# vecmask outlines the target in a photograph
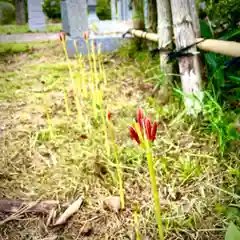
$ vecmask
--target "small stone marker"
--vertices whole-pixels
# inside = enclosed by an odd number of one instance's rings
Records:
[[[39,30],[37,31],[43,31],[45,30],[46,22],[46,17],[43,12],[42,5],[42,1],[40,0],[28,0],[28,19],[29,29],[33,31]]]

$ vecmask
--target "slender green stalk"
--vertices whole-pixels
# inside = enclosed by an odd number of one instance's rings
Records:
[[[67,116],[70,116],[70,112],[71,114],[69,107],[68,99],[67,92],[66,88],[64,86],[63,90],[64,94],[64,99],[66,112]]]
[[[134,220],[135,230],[136,236],[136,240],[141,240],[141,237],[139,231],[139,216],[138,209],[135,209],[134,212]]]
[[[107,80],[106,73],[102,59],[101,50],[101,44],[99,44],[98,47],[98,65],[101,78],[105,85],[106,83],[107,85]]]
[[[63,85],[64,99],[65,107],[67,116],[70,116],[71,113],[69,105],[67,91],[65,87]],[[62,45],[65,55],[66,58],[68,56],[66,55],[67,53],[65,42],[64,38],[61,42],[62,42]]]
[[[94,72],[93,68],[92,55],[91,53],[88,38],[86,41],[86,44],[88,52],[88,58],[90,69],[89,85],[91,89],[92,93],[92,105],[94,118],[97,119],[97,114],[96,103],[97,105],[96,96],[96,90],[94,84],[95,86],[94,81]]]
[[[85,68],[84,61],[81,54],[79,54],[77,43],[77,39],[76,41],[75,39],[74,44],[79,67],[79,77],[78,81],[79,79],[77,86],[80,94],[81,92],[86,99],[88,95],[87,92],[87,87],[85,81]]]
[[[115,136],[113,126],[111,121],[109,119],[108,124],[109,130],[112,143],[114,156],[115,157],[118,180],[119,190],[120,197],[121,209],[124,209],[125,207],[124,193],[123,180],[123,176],[120,163],[119,155],[117,145],[115,141]]]
[[[104,83],[105,84],[107,84],[107,80],[106,73],[102,59],[101,50],[101,46],[100,43],[98,48],[99,58],[99,67],[101,76]]]
[[[49,112],[49,108],[48,108],[47,104],[45,104],[46,112],[47,121],[50,135],[50,139],[53,139],[54,137],[54,133],[53,129],[52,120]]]
[[[104,111],[102,105],[102,95],[103,95],[101,90],[100,89],[97,93],[98,100],[99,104],[99,107],[100,115],[102,119],[103,125],[105,136],[105,142],[106,150],[109,157],[110,155],[110,148],[108,138],[107,127]]]
[[[81,127],[82,127],[82,119],[83,119],[81,107],[79,101],[78,95],[77,92],[77,88],[74,78],[73,71],[71,66],[70,59],[69,59],[67,51],[66,46],[65,40],[63,38],[62,43],[64,51],[68,66],[69,72],[70,77],[72,82],[73,87],[74,97],[75,102],[78,114],[78,121]]]
[[[152,152],[152,148],[147,139],[145,139],[145,148],[149,171],[152,188],[153,198],[154,196],[154,201],[155,213],[158,227],[159,237],[160,240],[164,240],[164,235],[163,230],[161,213],[160,202],[157,186],[156,177],[154,167]]]
[[[145,151],[148,163],[148,167],[149,171],[151,184],[152,188],[152,192],[154,200],[154,205],[156,218],[158,227],[159,237],[160,240],[164,240],[164,236],[162,222],[161,210],[160,205],[160,201],[158,193],[156,178],[156,174],[155,174],[153,158],[152,153],[152,143],[148,140],[144,130],[144,136],[142,136],[142,135],[139,124],[137,123],[135,123],[135,128],[139,137],[141,144],[141,145]]]
[[[97,92],[99,81],[97,67],[96,52],[94,51],[96,51],[94,43],[94,41],[91,42],[92,54],[93,62],[94,78],[95,82],[94,82],[95,84],[95,88]]]

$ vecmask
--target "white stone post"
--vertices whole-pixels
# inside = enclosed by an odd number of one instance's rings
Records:
[[[46,18],[43,12],[42,7],[42,1],[40,0],[28,0],[28,19],[29,29],[33,31],[40,30],[38,31],[43,31],[45,30],[46,22]]]

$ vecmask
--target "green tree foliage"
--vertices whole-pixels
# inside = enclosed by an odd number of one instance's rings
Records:
[[[0,2],[0,24],[9,24],[13,22],[15,18],[15,8],[11,3],[5,2]]]
[[[43,6],[43,10],[46,15],[49,19],[59,19],[61,18],[60,1],[61,0],[44,0]]]
[[[97,0],[97,7],[96,11],[97,15],[98,16],[100,20],[104,20],[111,19],[111,14],[110,1],[108,0]]]
[[[225,24],[228,24],[228,28],[236,28],[237,24],[240,20],[240,1],[238,0],[209,0],[203,1],[199,0],[198,2],[199,4],[203,2],[205,2],[206,6],[206,8],[201,11],[208,15],[211,21],[215,24],[217,28]]]

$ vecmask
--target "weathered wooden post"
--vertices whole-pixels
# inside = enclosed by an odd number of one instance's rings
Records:
[[[148,32],[151,32],[156,33],[157,31],[157,4],[156,0],[148,0],[148,17],[147,24],[146,28]]]
[[[42,5],[42,1],[40,0],[28,0],[28,19],[29,29],[33,31],[39,30],[37,31],[42,31],[45,29],[46,23],[46,18],[43,12]]]
[[[199,71],[200,68],[198,58],[197,56],[184,56],[179,59],[179,68],[184,96],[184,100],[187,114],[195,116],[202,110],[202,106],[203,94],[201,83],[201,75]],[[196,42],[195,38],[196,39],[194,31],[193,22],[190,11],[189,1],[183,0],[171,0],[172,17],[174,29],[174,34],[176,41],[177,51]],[[192,53],[196,53],[197,51],[196,46],[193,46],[189,51]]]
[[[159,48],[168,48],[170,51],[172,48],[172,26],[171,9],[169,0],[157,0],[158,24],[157,28],[158,30],[159,41],[158,44]],[[161,101],[164,102],[168,100],[169,93],[168,89],[169,85],[172,81],[172,79],[173,67],[171,63],[167,64],[167,53],[161,51],[160,56],[160,68],[163,75],[163,80],[161,88],[159,93],[161,96]]]
[[[148,22],[149,13],[149,9],[148,5],[149,7],[148,0],[144,0],[143,3],[144,18],[144,21],[145,29],[148,29],[149,27]]]
[[[192,19],[193,27],[195,33],[195,37],[198,38],[201,36],[200,28],[200,24],[197,10],[196,1],[197,0],[189,0],[190,11]]]
[[[151,33],[156,33],[157,29],[157,7],[156,0],[144,0],[144,23],[146,31],[146,32]],[[157,47],[156,43],[151,41],[147,41],[148,48],[150,51],[157,48]]]

